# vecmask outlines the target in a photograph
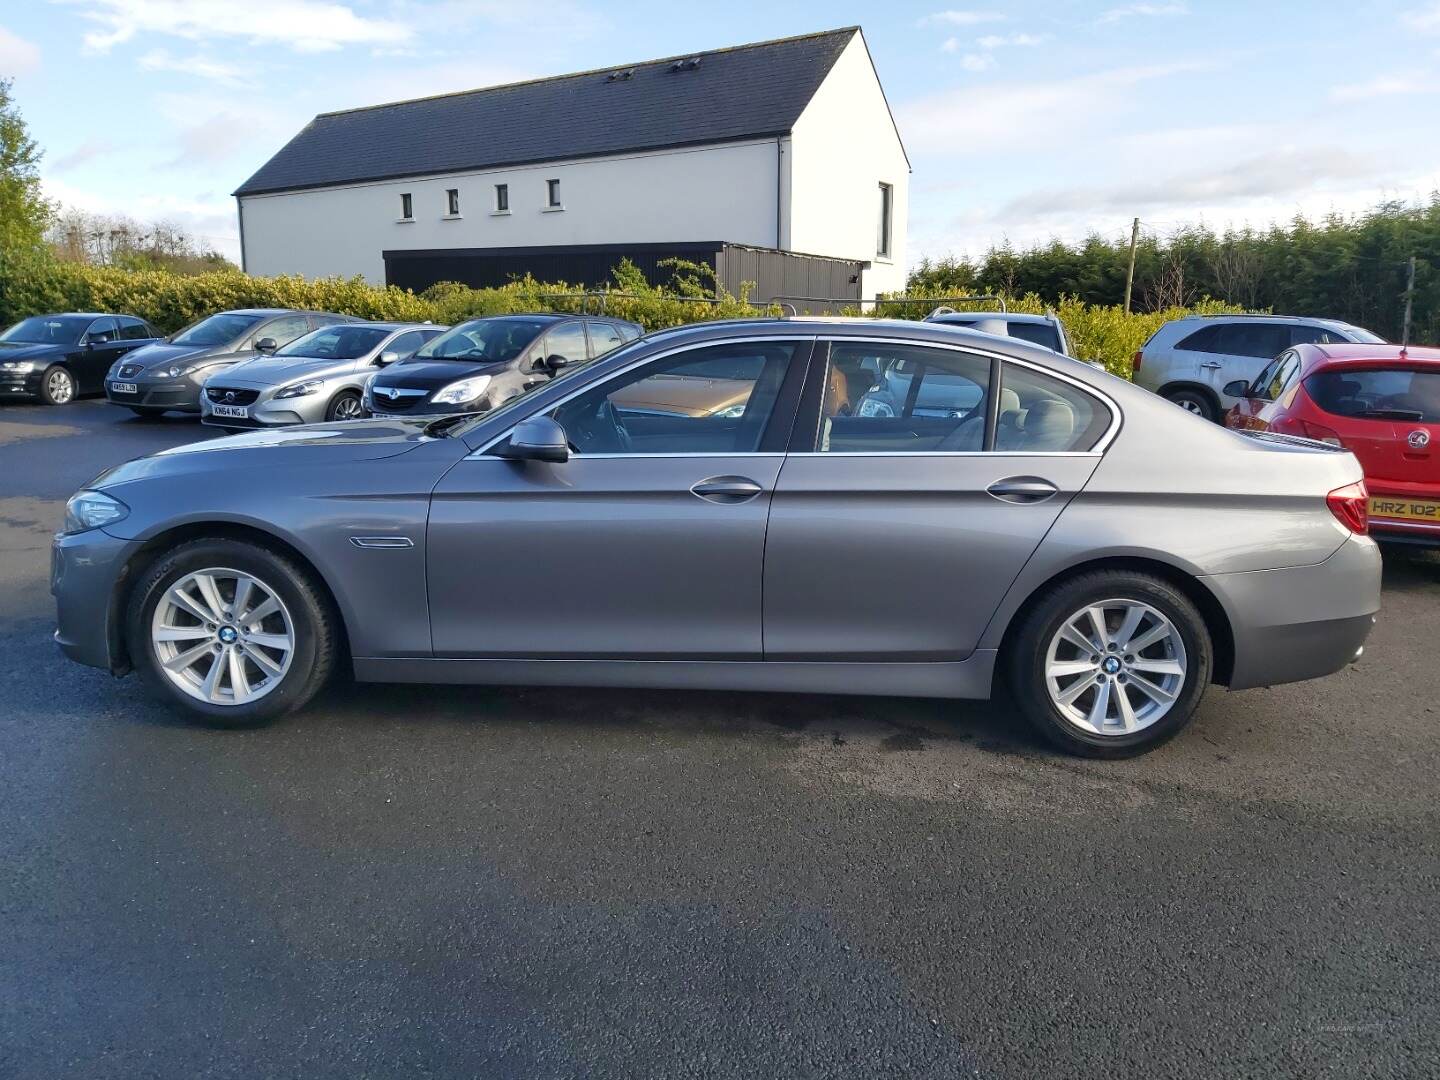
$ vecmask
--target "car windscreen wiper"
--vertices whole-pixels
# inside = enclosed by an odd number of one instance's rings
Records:
[[[447,437],[447,433],[453,428],[464,422],[474,419],[476,414],[470,413],[444,415],[428,423],[423,430],[424,435],[432,437]]]
[[[1353,415],[1363,418],[1420,421],[1424,419],[1424,412],[1417,410],[1386,408],[1375,408],[1361,411]]]

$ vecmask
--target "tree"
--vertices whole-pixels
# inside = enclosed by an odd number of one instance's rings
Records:
[[[30,135],[11,94],[12,81],[0,79],[0,255],[10,256],[41,253],[44,249],[44,235],[53,213],[51,205],[42,195],[38,170],[42,152]]]

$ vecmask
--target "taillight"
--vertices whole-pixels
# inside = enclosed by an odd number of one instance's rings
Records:
[[[1143,350],[1137,350],[1132,357],[1132,373],[1136,372],[1140,369],[1143,357]]]
[[[1364,535],[1368,533],[1368,492],[1362,480],[1331,491],[1326,498],[1327,506],[1340,523],[1355,534]]]
[[[1284,417],[1275,421],[1272,426],[1274,430],[1281,433],[1300,436],[1338,447],[1344,446],[1337,432],[1330,428],[1299,417]]]

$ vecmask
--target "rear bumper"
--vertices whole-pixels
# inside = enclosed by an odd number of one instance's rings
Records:
[[[1234,689],[1276,685],[1324,676],[1339,670],[1357,658],[1373,626],[1380,605],[1381,561],[1377,545],[1369,538],[1351,537],[1325,562],[1311,566],[1216,575],[1202,579],[1227,610],[1234,638],[1234,666],[1229,686]]]
[[[56,535],[52,545],[50,588],[57,604],[57,628],[53,637],[66,656],[78,663],[114,671],[120,655],[118,610],[115,602],[118,589],[131,557],[143,545],[138,541],[122,540],[96,529],[74,535]]]

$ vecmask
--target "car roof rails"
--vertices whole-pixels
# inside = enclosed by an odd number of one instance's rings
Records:
[[[646,300],[660,300],[684,303],[710,304],[735,303],[761,309],[761,314],[772,307],[781,307],[783,315],[793,316],[797,313],[794,304],[781,302],[781,298],[766,302],[734,298],[723,299],[706,297],[662,296],[615,291],[609,289],[574,293],[540,293],[540,299],[578,299],[582,301],[580,315],[606,315],[608,301],[612,298]],[[591,299],[596,301],[596,310],[592,312],[590,308]]]
[[[1001,314],[1008,313],[1005,299],[998,295],[939,297],[908,297],[904,296],[875,298],[794,296],[786,295],[774,297],[772,302],[783,302],[790,307],[800,304],[840,305],[844,307],[863,307],[868,304],[874,305],[887,304],[939,304],[981,302],[999,303]],[[927,317],[945,313],[959,313],[952,307],[940,306],[931,311]]]

